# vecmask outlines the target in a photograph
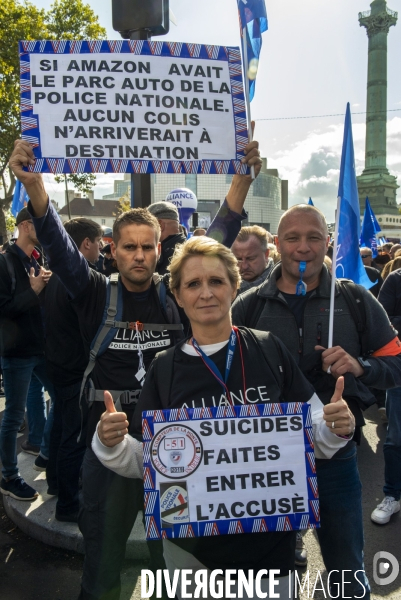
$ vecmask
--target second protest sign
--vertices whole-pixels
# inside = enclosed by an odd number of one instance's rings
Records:
[[[145,509],[147,539],[191,537],[314,528],[319,526],[319,505],[310,408],[307,403],[277,404],[211,407],[189,409],[185,408],[145,412],[143,421]]]

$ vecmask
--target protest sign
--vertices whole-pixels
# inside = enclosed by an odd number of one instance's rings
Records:
[[[319,526],[319,507],[310,406],[301,403],[186,408],[143,412],[145,513],[147,539],[198,537],[218,535],[315,528]]]
[[[64,173],[94,172],[161,173],[189,173],[212,174],[247,173],[247,167],[241,163],[248,138],[240,52],[238,48],[167,42],[122,40],[114,41],[20,41],[21,89],[21,118],[22,138],[32,144],[37,161],[31,170],[39,172]]]

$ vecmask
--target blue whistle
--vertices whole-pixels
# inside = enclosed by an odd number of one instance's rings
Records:
[[[306,268],[306,261],[300,261],[299,267],[300,279],[296,286],[296,295],[300,295],[305,296],[307,292],[307,285],[304,281],[303,283],[302,277],[305,272]]]
[[[303,274],[305,272],[306,268],[306,261],[300,261],[299,268],[300,275],[301,274]]]

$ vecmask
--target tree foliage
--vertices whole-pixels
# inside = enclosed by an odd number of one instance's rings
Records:
[[[130,198],[128,194],[124,194],[119,200],[118,214],[115,216],[117,216],[130,210],[131,208],[131,202]]]
[[[53,39],[104,39],[107,31],[99,25],[98,19],[91,7],[80,0],[56,0],[47,12],[43,9],[39,9],[32,3],[27,0],[21,2],[17,0],[7,0],[0,3],[0,184],[3,188],[4,198],[0,200],[0,235],[5,233],[5,222],[4,211],[10,206],[15,180],[7,172],[7,166],[13,147],[14,140],[20,137],[20,114],[19,110],[20,96],[19,83],[20,75],[18,45],[18,40]],[[86,189],[92,180],[84,175],[86,179]]]
[[[6,226],[7,232],[12,233],[13,233],[14,230],[16,226],[16,218],[12,215],[10,211],[7,211],[6,215],[5,216],[6,222]]]
[[[81,0],[55,0],[45,18],[48,30],[51,35],[52,39],[68,39],[75,40],[84,39],[88,40],[97,39],[101,39],[106,37],[106,30],[98,24],[98,19],[93,12],[92,8],[88,4],[84,4]]]
[[[96,181],[96,176],[92,173],[79,173],[75,174],[67,174],[67,182],[72,184],[75,190],[83,193],[84,195],[91,191],[95,185]],[[56,175],[54,178],[57,183],[64,183],[64,175]]]
[[[0,4],[0,174],[6,197],[10,195],[12,191],[6,181],[4,175],[13,146],[14,140],[20,137],[20,123],[19,102],[20,98],[19,85],[19,65],[18,40],[25,39],[42,39],[47,37],[47,27],[45,23],[45,10],[36,8],[33,4],[28,2],[21,4],[13,0],[9,0]]]

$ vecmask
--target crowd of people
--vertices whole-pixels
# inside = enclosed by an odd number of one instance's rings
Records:
[[[357,465],[357,449],[364,424],[363,410],[376,402],[388,425],[385,446],[384,500],[372,511],[372,521],[385,525],[400,508],[401,482],[401,413],[396,404],[401,394],[401,345],[397,335],[401,318],[401,245],[385,245],[373,260],[371,248],[361,247],[361,257],[373,286],[369,291],[348,281],[336,281],[336,310],[333,347],[328,348],[332,248],[324,215],[310,204],[293,206],[282,215],[276,236],[257,225],[241,227],[246,216],[243,206],[252,181],[251,176],[235,175],[226,198],[208,230],[197,230],[189,240],[180,225],[177,208],[169,202],[157,202],[145,209],[133,209],[118,216],[113,227],[113,241],[102,249],[102,230],[96,222],[81,217],[62,224],[45,191],[41,175],[22,169],[35,161],[29,143],[17,141],[9,164],[26,189],[31,202],[17,216],[18,239],[0,256],[0,312],[2,372],[6,402],[0,433],[1,492],[18,500],[34,501],[38,494],[19,474],[17,455],[17,434],[27,413],[29,436],[20,449],[35,455],[34,469],[46,471],[48,494],[57,496],[55,519],[78,523],[84,539],[85,555],[80,600],[118,600],[120,596],[120,572],[128,536],[143,505],[141,411],[182,406],[190,398],[193,406],[212,406],[222,389],[226,404],[246,401],[248,387],[266,386],[269,392],[260,402],[297,401],[311,404],[320,505],[321,526],[317,531],[322,555],[333,589],[342,584],[344,597],[370,599],[370,589],[363,562],[362,492]],[[148,542],[152,569],[262,569],[280,569],[280,597],[289,598],[287,575],[308,562],[301,533],[290,531]],[[259,173],[261,164],[257,141],[248,144],[244,161]],[[227,348],[232,346],[233,360],[225,378],[215,376],[225,370]],[[164,382],[160,365],[168,365],[172,383],[164,390]],[[341,571],[360,573],[349,582],[341,582]],[[46,420],[44,388],[49,394],[52,405]]]

